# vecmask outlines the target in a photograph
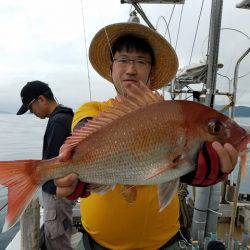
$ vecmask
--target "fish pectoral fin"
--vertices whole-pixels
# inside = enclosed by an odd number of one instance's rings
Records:
[[[124,185],[122,186],[120,191],[125,200],[129,203],[132,203],[136,201],[137,195],[137,191],[136,186],[132,185]]]
[[[98,184],[90,183],[92,184],[88,184],[88,191],[90,191],[92,193],[104,194],[110,190],[111,189],[113,190],[115,186],[116,185],[108,185]]]
[[[176,192],[179,184],[179,179],[174,179],[174,180],[164,183],[159,184],[158,187],[158,197],[160,212],[170,203],[173,197],[173,196]]]
[[[157,169],[156,169],[155,173],[154,173],[150,175],[146,178],[144,179],[147,180],[152,179],[152,178],[161,174],[162,173],[163,173],[168,170],[176,166],[177,164],[173,162],[170,162],[161,167]]]

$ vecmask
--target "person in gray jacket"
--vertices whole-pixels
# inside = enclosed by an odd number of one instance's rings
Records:
[[[71,132],[71,126],[73,115],[72,109],[58,104],[54,97],[53,93],[48,84],[40,81],[33,81],[28,83],[22,88],[21,93],[22,105],[16,115],[21,115],[29,111],[41,119],[49,118],[44,136],[42,159],[50,159],[57,156],[62,145]],[[42,249],[53,250],[57,249],[64,250],[72,250],[71,244],[72,224],[72,214],[73,202],[65,198],[59,198],[58,195],[57,188],[54,183],[54,180],[50,180],[42,185],[42,191],[44,207],[44,224],[45,246],[41,246]]]

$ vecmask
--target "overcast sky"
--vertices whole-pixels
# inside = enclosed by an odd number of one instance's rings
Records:
[[[81,0],[70,1],[66,0],[21,0],[0,0],[0,111],[16,112],[21,103],[19,94],[22,87],[27,81],[40,80],[49,83],[59,101],[74,108],[89,100],[89,91],[88,70],[86,59],[85,46],[89,47],[90,42],[95,33],[105,25],[117,22],[127,21],[131,8],[129,4],[121,4],[119,0],[83,0],[83,15],[82,14]],[[234,8],[238,0],[225,0],[223,8],[222,27],[240,30],[238,31],[223,29],[221,35],[220,52],[219,61],[225,65],[219,72],[232,79],[235,64],[237,60],[250,44],[250,42],[243,33],[250,37],[250,11]],[[184,7],[180,33],[176,49],[181,67],[188,64],[202,0],[186,0]],[[205,0],[191,63],[195,63],[205,59],[208,34],[211,0]],[[143,8],[151,22],[155,25],[160,33],[164,35],[166,31],[166,26],[163,20],[158,18],[163,15],[168,22],[174,5],[162,4],[143,4]],[[114,95],[113,86],[97,75],[89,63],[90,83],[93,100],[104,100]],[[239,79],[239,86],[238,105],[250,105],[250,75]],[[176,5],[169,27],[172,43],[175,47],[179,19],[182,5]],[[239,75],[244,75],[250,71],[250,54],[241,64]],[[218,76],[218,87],[222,90],[228,90],[228,80]],[[84,40],[83,18],[85,23],[86,45]]]

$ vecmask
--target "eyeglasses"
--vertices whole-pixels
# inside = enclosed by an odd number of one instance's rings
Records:
[[[33,112],[31,107],[32,103],[34,103],[37,99],[38,98],[33,98],[35,99],[31,100],[27,107],[28,109],[29,111],[30,109],[31,114]]]
[[[121,67],[125,67],[129,66],[130,62],[132,62],[136,68],[144,68],[148,66],[146,65],[151,65],[151,62],[144,59],[139,58],[135,59],[130,59],[126,57],[120,57],[118,58],[114,58],[113,60]]]

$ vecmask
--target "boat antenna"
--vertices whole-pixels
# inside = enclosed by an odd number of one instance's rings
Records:
[[[88,58],[87,46],[86,35],[86,31],[85,26],[84,15],[83,0],[81,0],[81,3],[82,17],[83,30],[84,40],[85,54],[87,67],[88,77],[89,94],[89,99],[91,102],[92,98],[91,88],[90,75],[89,67]]]

